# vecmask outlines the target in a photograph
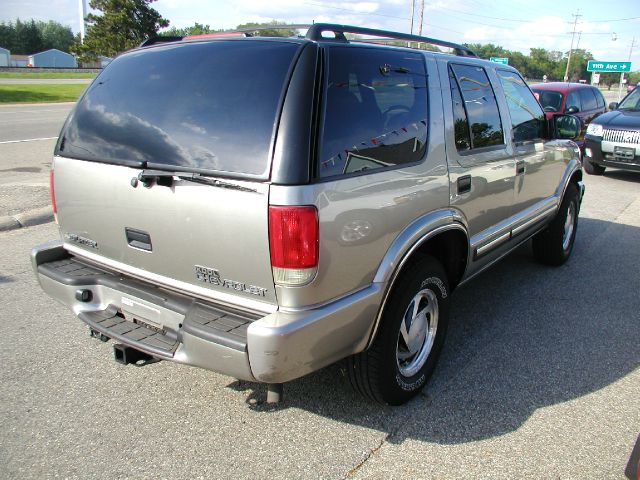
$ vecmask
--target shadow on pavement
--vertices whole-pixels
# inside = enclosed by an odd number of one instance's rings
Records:
[[[423,394],[403,407],[383,407],[363,400],[351,390],[341,365],[335,365],[285,385],[285,402],[275,409],[297,408],[337,420],[387,432],[389,442],[401,442],[407,438],[447,444],[470,442],[498,436],[518,429],[537,409],[572,400],[602,389],[626,376],[640,365],[640,295],[640,255],[636,252],[640,241],[640,228],[582,218],[573,255],[567,264],[558,268],[545,267],[534,262],[529,245],[523,246],[492,269],[454,293],[448,337],[438,368]],[[265,386],[246,382],[234,382],[229,387],[242,391],[250,390],[249,402],[257,411],[271,410],[259,402],[267,395]]]

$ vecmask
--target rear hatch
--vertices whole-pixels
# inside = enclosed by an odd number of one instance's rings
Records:
[[[283,96],[301,44],[296,42],[259,40],[221,40],[205,42],[182,42],[134,51],[117,58],[97,77],[68,118],[59,140],[54,161],[54,186],[59,225],[66,247],[71,251],[139,277],[222,301],[269,311],[276,302],[270,259],[268,232],[268,182],[274,140]]]

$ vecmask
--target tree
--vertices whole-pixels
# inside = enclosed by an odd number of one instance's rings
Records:
[[[83,44],[75,43],[71,51],[79,55],[81,61],[93,60],[99,55],[114,57],[120,53],[138,46],[147,38],[156,36],[159,29],[169,26],[169,21],[165,19],[154,9],[149,6],[154,0],[90,0],[91,9],[102,11],[102,15],[89,14],[86,18],[88,25],[87,31]]]
[[[266,29],[259,32],[260,36],[271,37],[289,37],[297,35],[297,30],[291,29]],[[270,22],[262,23],[249,23],[238,25],[236,28],[239,30],[243,29],[260,28],[264,28],[272,26],[281,25],[285,25],[285,23],[274,20]]]
[[[5,24],[3,21],[0,25],[0,46],[7,49],[11,51],[15,50],[16,41],[15,34],[15,26],[11,23]]]
[[[43,45],[43,49],[57,49],[65,52],[69,52],[71,47],[75,41],[74,34],[69,26],[64,26],[57,22],[49,21],[47,22],[37,22],[37,27],[41,34]]]
[[[198,35],[212,33],[217,32],[222,30],[214,30],[208,25],[199,24],[198,22],[195,22],[193,26],[180,28],[172,27],[159,33],[163,36],[178,36],[183,37],[193,35]]]
[[[44,46],[41,34],[34,20],[33,19],[27,22],[22,22],[17,18],[15,25],[15,44],[13,53],[18,54],[24,54],[28,55],[42,51]]]
[[[32,19],[27,22],[23,22],[18,18],[15,24],[9,22],[8,24],[0,23],[0,46],[9,49],[12,53],[19,54],[27,54],[27,55],[54,48],[62,51],[69,52],[71,46],[74,42],[74,36],[70,27],[53,21],[44,22],[40,21],[36,22]]]

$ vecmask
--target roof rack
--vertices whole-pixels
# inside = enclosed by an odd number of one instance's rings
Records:
[[[461,56],[478,57],[473,51],[462,45],[433,38],[390,31],[343,25],[318,23],[309,26],[306,36],[307,39],[317,41],[328,40],[321,35],[325,32],[332,32],[335,36],[334,40],[348,42],[345,33],[368,35],[398,40],[403,40],[411,42],[426,43],[453,49],[456,55]]]
[[[344,33],[367,35],[392,40],[402,40],[410,42],[424,43],[453,49],[454,53],[459,56],[478,57],[473,51],[462,45],[428,37],[383,30],[336,24],[318,23],[313,24],[271,25],[267,26],[241,29],[182,37],[158,36],[150,38],[143,42],[140,47],[148,46],[153,44],[205,38],[221,38],[235,36],[245,36],[250,37],[261,31],[284,29],[290,30],[307,29],[305,38],[317,42],[326,41],[350,43]],[[334,33],[334,38],[327,38],[322,35],[326,32]],[[367,42],[366,38],[358,41]]]

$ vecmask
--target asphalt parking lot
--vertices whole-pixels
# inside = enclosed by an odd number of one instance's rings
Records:
[[[275,408],[264,406],[265,387],[165,361],[140,368],[114,363],[111,344],[89,339],[88,330],[72,313],[42,293],[31,270],[28,256],[31,246],[58,237],[53,223],[0,233],[0,375],[0,475],[4,478],[345,478],[368,479],[409,478],[623,478],[631,472],[632,457],[640,448],[640,274],[640,175],[609,170],[604,177],[585,176],[586,190],[573,257],[565,266],[554,269],[536,264],[527,244],[491,270],[454,293],[450,331],[440,364],[423,394],[404,407],[386,408],[364,401],[352,392],[340,363],[286,385],[284,403]],[[5,197],[20,206],[20,186],[46,184],[52,139],[0,145],[1,186],[18,186]],[[31,121],[25,134],[49,135],[47,127]],[[10,122],[0,109],[0,121]]]

